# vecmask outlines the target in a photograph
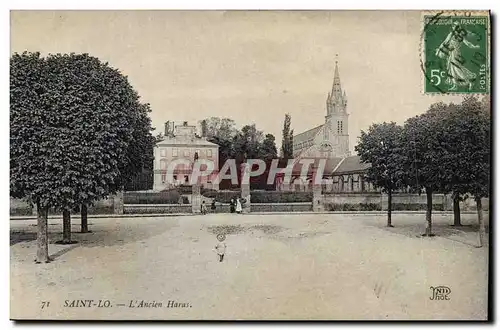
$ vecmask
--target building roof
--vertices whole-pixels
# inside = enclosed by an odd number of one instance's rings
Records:
[[[338,174],[357,173],[366,171],[371,165],[368,163],[362,163],[360,159],[360,156],[354,155],[356,156],[350,156],[343,159],[343,160],[335,171],[334,174]]]
[[[199,146],[214,147],[218,147],[220,146],[216,144],[206,140],[207,139],[201,138],[196,138],[190,139],[192,138],[179,137],[181,138],[175,137],[166,137],[165,139],[157,143],[157,146],[187,146],[185,147],[192,146],[194,147]]]
[[[308,176],[312,175],[314,171],[314,167],[318,167],[320,163],[320,160],[326,160],[326,161],[323,173],[325,175],[330,175],[333,171],[344,158],[329,158],[327,159],[319,157],[302,157],[301,159],[313,160],[315,162],[311,165],[309,165],[307,174]],[[296,176],[301,175],[302,167],[308,164],[299,163],[299,159],[295,160],[292,172],[292,176]],[[282,176],[286,172],[284,167],[279,172]]]
[[[293,144],[295,144],[307,141],[313,138],[317,133],[324,125],[324,124],[318,126],[301,133],[293,136]]]

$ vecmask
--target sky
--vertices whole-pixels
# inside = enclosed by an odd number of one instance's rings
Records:
[[[348,99],[350,150],[353,151],[361,130],[366,130],[371,124],[392,121],[403,124],[406,119],[425,112],[433,102],[460,102],[461,96],[423,95],[423,73],[420,66],[421,11],[147,11],[11,11],[11,52],[38,51],[42,53],[88,53],[105,61],[125,74],[143,101],[152,104],[151,119],[157,133],[163,131],[163,123],[168,120],[195,123],[212,116],[233,118],[239,127],[255,123],[259,130],[275,135],[279,148],[285,113],[291,114],[293,130],[297,134],[325,122],[327,93],[331,90],[336,58],[338,63],[342,87]]]

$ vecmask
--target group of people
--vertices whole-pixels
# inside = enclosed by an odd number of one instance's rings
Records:
[[[236,213],[241,214],[242,212],[242,204],[239,198],[231,198],[230,203],[230,212],[232,213]],[[201,205],[201,213],[203,214],[207,214],[208,212],[207,206],[204,200]],[[211,204],[211,209],[213,213],[216,209],[216,202],[214,199]]]

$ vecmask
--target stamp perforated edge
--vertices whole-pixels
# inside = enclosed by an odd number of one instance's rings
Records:
[[[420,21],[421,31],[419,39],[419,58],[420,62],[419,65],[421,69],[421,76],[420,85],[421,94],[429,96],[448,95],[456,96],[473,95],[481,96],[491,94],[491,39],[491,14],[489,10],[426,10],[421,12],[421,16]],[[426,78],[425,71],[425,50],[424,43],[426,23],[425,22],[425,16],[433,16],[438,15],[445,17],[450,16],[485,16],[487,19],[487,33],[486,31],[487,38],[486,42],[487,48],[486,55],[487,53],[487,69],[488,79],[487,92],[473,92],[469,93],[449,92],[445,93],[435,92],[426,92],[425,89]]]

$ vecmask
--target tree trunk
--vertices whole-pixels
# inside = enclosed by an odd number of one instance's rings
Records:
[[[480,241],[479,247],[485,246],[486,242],[486,238],[485,227],[483,219],[483,215],[481,198],[476,198],[477,212],[478,216],[479,230],[479,243]]]
[[[461,226],[460,207],[459,202],[460,202],[458,193],[453,197],[453,203],[454,221],[454,226]]]
[[[432,231],[432,191],[428,189],[426,189],[427,204],[426,219],[426,230],[424,236],[433,236]]]
[[[47,218],[48,212],[48,207],[42,207],[37,203],[37,248],[36,263],[40,263],[44,262],[46,263],[50,262],[48,251],[48,222]]]
[[[388,211],[387,215],[388,217],[387,222],[387,226],[389,227],[393,227],[392,222],[391,215],[392,217],[392,190],[389,190],[388,193]]]
[[[63,238],[62,243],[65,244],[71,244],[71,215],[69,210],[64,210],[63,213]]]
[[[88,214],[87,210],[87,206],[86,204],[82,204],[81,207],[81,233],[87,233],[89,232],[88,227],[87,214]]]

